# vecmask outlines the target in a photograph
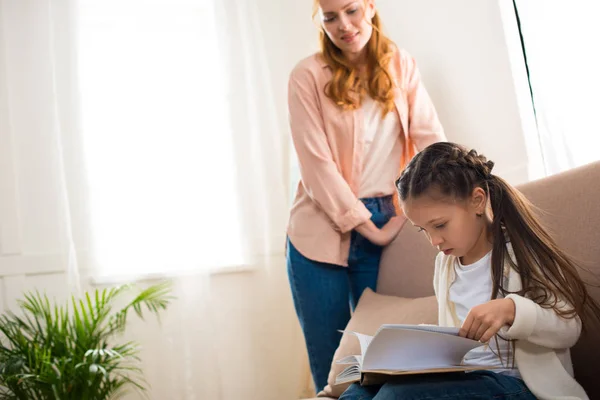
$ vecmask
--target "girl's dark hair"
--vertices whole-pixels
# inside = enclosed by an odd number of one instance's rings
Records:
[[[474,150],[469,150],[457,144],[446,142],[431,144],[412,159],[396,182],[400,200],[415,199],[423,195],[440,194],[445,197],[464,200],[471,196],[475,188],[480,187],[485,191],[490,200],[493,217],[491,232],[493,240],[492,263],[492,278],[493,282],[492,299],[511,293],[503,284],[503,272],[504,260],[508,261],[521,277],[523,289],[515,294],[530,298],[544,308],[551,308],[560,316],[566,318],[580,317],[584,330],[589,317],[600,319],[600,306],[589,294],[587,287],[581,278],[574,262],[560,249],[533,212],[533,207],[521,193],[501,178],[492,174],[494,163]],[[511,243],[516,263],[508,255],[507,239]]]

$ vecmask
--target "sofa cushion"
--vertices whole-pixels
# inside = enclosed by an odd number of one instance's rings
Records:
[[[378,294],[367,288],[363,293],[351,318],[345,329],[373,336],[382,324],[437,324],[437,302],[434,296],[414,299]],[[360,354],[360,347],[357,339],[352,335],[344,334],[335,353],[328,379],[328,385],[319,393],[317,397],[339,397],[349,385],[348,383],[339,385],[334,385],[335,377],[347,366],[335,364],[335,361],[347,356]]]

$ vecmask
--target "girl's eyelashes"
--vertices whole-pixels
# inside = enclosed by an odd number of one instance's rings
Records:
[[[447,224],[446,222],[444,223],[438,224],[433,227],[436,229],[443,229],[446,225]],[[418,228],[418,232],[422,232],[426,230],[425,229],[421,227],[416,227]]]

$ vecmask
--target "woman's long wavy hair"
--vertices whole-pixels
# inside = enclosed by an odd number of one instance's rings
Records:
[[[394,44],[382,31],[381,20],[377,11],[370,23],[373,27],[373,33],[367,44],[367,70],[368,82],[362,81],[355,66],[350,63],[339,48],[332,41],[321,26],[320,33],[320,43],[322,55],[325,61],[332,69],[333,77],[326,87],[324,93],[343,109],[355,109],[360,106],[362,98],[366,94],[382,105],[383,115],[394,109],[394,79],[392,75],[390,64],[396,50]],[[313,20],[317,14],[320,6],[319,0],[314,0],[313,11]]]
[[[563,318],[581,317],[583,329],[593,320],[600,322],[600,306],[590,294],[586,285],[580,276],[576,264],[557,244],[540,222],[531,204],[520,192],[501,178],[491,173],[494,163],[474,150],[468,150],[454,143],[442,142],[430,145],[411,160],[396,183],[400,200],[414,199],[433,192],[455,200],[467,200],[477,186],[484,190],[489,199],[493,216],[490,231],[493,239],[492,262],[492,276],[493,284],[491,300],[511,293],[503,284],[503,267],[506,259],[522,279],[522,289],[517,294],[531,299],[543,308],[552,309]],[[511,243],[516,263],[509,257],[506,236]]]

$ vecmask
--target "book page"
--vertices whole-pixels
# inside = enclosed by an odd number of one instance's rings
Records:
[[[459,328],[451,327],[444,327],[436,325],[422,324],[417,325],[399,324],[383,324],[379,330],[384,329],[410,329],[441,333],[453,335],[457,336],[460,330]]]
[[[450,334],[440,333],[423,330],[382,327],[371,341],[366,352],[363,356],[362,370],[403,370],[407,371],[414,370],[460,366],[464,356],[468,351],[484,345],[482,343]]]
[[[350,382],[356,382],[360,381],[361,375],[359,367],[356,365],[352,365],[343,370],[335,379],[335,384],[340,384]]]
[[[367,348],[371,342],[373,338],[373,336],[362,334],[357,332],[349,331],[341,331],[339,332],[351,334],[357,337],[358,338],[361,350],[361,354],[363,357],[366,352]]]
[[[362,356],[358,355],[350,355],[336,361],[336,364],[347,365],[360,365],[362,362]]]

